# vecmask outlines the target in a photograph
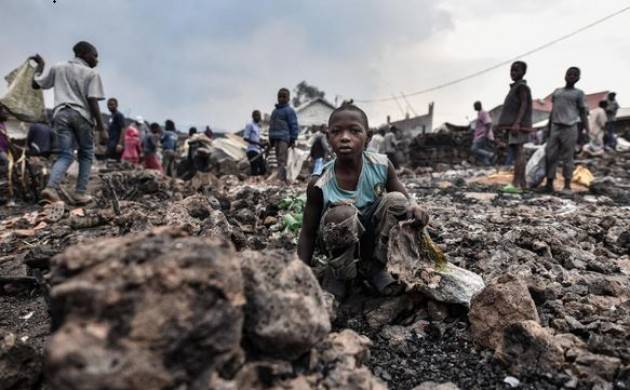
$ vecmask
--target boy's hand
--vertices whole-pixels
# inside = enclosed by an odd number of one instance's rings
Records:
[[[422,227],[426,226],[429,222],[430,217],[428,211],[424,208],[416,204],[411,204],[408,208],[407,212],[410,219],[413,220],[412,224],[417,227]]]

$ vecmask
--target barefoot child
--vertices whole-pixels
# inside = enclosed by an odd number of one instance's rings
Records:
[[[523,78],[527,70],[527,66],[525,62],[521,61],[516,61],[511,66],[510,75],[513,82],[505,99],[502,111],[496,127],[508,129],[508,144],[514,159],[514,173],[512,187],[518,187],[522,190],[526,189],[526,185],[525,170],[526,166],[523,145],[528,142],[529,134],[526,130],[532,128],[532,99],[530,89],[526,82]]]
[[[326,254],[327,258],[322,277],[322,286],[341,300],[345,296],[348,283],[360,274],[364,277],[382,294],[393,294],[398,286],[392,276],[385,270],[389,232],[400,220],[414,218],[418,227],[426,225],[429,219],[426,211],[412,201],[397,176],[395,170],[386,155],[365,151],[369,126],[366,114],[356,106],[348,104],[336,109],[330,116],[327,139],[336,155],[335,159],[326,164],[320,176],[314,176],[307,188],[307,200],[304,212],[304,220],[298,244],[298,254],[303,261],[310,265],[316,246]]]
[[[546,174],[547,178],[545,190],[550,193],[554,191],[553,182],[556,176],[556,172],[559,162],[563,160],[564,194],[571,194],[570,186],[574,168],[574,155],[578,134],[578,122],[582,122],[587,132],[590,132],[583,91],[574,86],[580,80],[581,70],[576,67],[570,67],[565,73],[565,87],[556,89],[552,95],[552,109],[549,122],[549,136],[547,140],[545,149],[546,159]]]

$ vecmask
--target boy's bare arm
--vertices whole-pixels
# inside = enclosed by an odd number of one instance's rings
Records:
[[[304,209],[302,230],[301,228],[298,244],[298,257],[307,264],[311,266],[311,261],[315,246],[316,237],[319,226],[322,210],[323,212],[323,195],[320,189],[314,186],[318,178],[317,177],[312,179],[307,188],[307,201]]]
[[[388,169],[388,178],[386,188],[386,192],[401,192],[409,201],[408,214],[409,218],[414,220],[419,226],[423,227],[427,225],[429,221],[429,213],[425,208],[417,204],[413,198],[408,193],[406,189],[397,176],[396,170],[390,161]]]
[[[395,169],[391,162],[389,162],[388,171],[388,178],[386,186],[386,192],[399,192],[409,199],[411,199],[405,187],[400,181],[398,177]]]

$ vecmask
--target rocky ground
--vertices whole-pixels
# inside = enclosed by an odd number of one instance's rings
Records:
[[[467,304],[447,304],[425,287],[442,285],[448,277],[429,265],[403,277],[427,281],[395,298],[380,298],[366,283],[356,283],[354,295],[340,305],[320,289],[311,271],[295,258],[295,208],[303,185],[283,189],[241,180],[235,176],[199,176],[185,183],[118,166],[101,166],[92,183],[98,200],[86,208],[55,204],[43,207],[24,205],[0,208],[0,389],[84,389],[107,383],[110,389],[144,388],[223,389],[260,388],[295,389],[320,388],[380,389],[566,388],[629,389],[630,381],[630,155],[620,155],[613,159],[586,161],[596,178],[589,191],[566,197],[529,192],[522,195],[498,194],[496,185],[479,183],[475,178],[492,173],[467,166],[423,168],[402,175],[407,187],[431,212],[430,237],[443,250],[450,264],[479,274],[487,286]]]

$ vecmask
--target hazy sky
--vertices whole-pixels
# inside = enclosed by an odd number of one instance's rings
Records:
[[[68,60],[75,41],[87,40],[98,46],[101,62],[99,66],[107,95],[119,98],[122,111],[130,116],[141,115],[155,122],[172,117],[183,131],[192,124],[235,130],[242,129],[253,108],[271,112],[278,87],[293,87],[302,79],[323,89],[328,100],[351,98],[366,99],[416,91],[460,77],[508,59],[629,5],[630,1],[536,0],[512,2],[496,0],[320,0],[316,1],[270,0],[247,1],[231,0],[56,0],[0,0],[0,11],[4,34],[0,34],[0,74],[4,75],[34,53],[40,53],[49,64]],[[630,84],[626,76],[630,65],[630,41],[628,37],[629,11],[568,40],[525,58],[529,65],[528,80],[535,97],[543,97],[562,84],[565,68],[575,64],[584,71],[579,86],[587,92],[615,90],[622,105],[630,100]],[[430,101],[436,102],[435,124],[445,121],[463,123],[474,115],[471,103],[479,98],[488,109],[502,102],[510,81],[507,66],[459,85],[408,99],[417,113],[425,112]],[[382,124],[389,113],[396,120],[403,115],[395,102],[363,104],[374,126]],[[0,85],[0,95],[7,87]],[[49,92],[46,101],[53,103]]]

